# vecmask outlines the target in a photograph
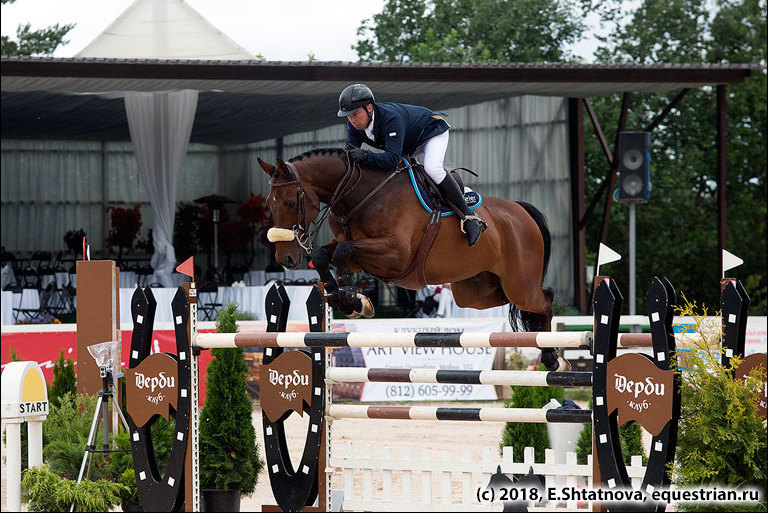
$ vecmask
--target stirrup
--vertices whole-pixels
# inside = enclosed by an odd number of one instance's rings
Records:
[[[464,227],[465,222],[469,220],[475,220],[480,223],[481,233],[487,228],[487,224],[481,219],[479,215],[475,214],[471,214],[464,217],[460,222],[460,228],[463,234],[467,233]]]

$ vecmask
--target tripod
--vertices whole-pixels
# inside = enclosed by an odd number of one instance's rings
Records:
[[[129,452],[129,450],[111,449],[109,447],[108,415],[110,397],[113,401],[113,405],[119,416],[126,431],[130,430],[118,402],[114,400],[114,381],[112,369],[105,366],[99,366],[100,375],[103,385],[102,390],[99,392],[98,399],[86,445],[85,451],[77,480],[77,484],[81,482],[85,470],[90,456],[94,453]],[[99,421],[100,411],[102,419],[102,426],[103,446],[101,450],[96,449],[96,443],[97,429]],[[70,511],[74,510],[75,503],[73,501]]]

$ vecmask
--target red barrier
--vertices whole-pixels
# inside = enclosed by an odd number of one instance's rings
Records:
[[[72,359],[77,365],[77,338],[76,325],[46,325],[42,328],[35,326],[15,327],[10,331],[4,331],[0,339],[0,356],[3,370],[10,361],[10,349],[12,348],[19,359],[26,361],[36,361],[42,368],[46,381],[50,384],[53,379],[53,364],[59,357],[60,353],[64,350],[64,357]],[[166,352],[175,353],[175,334],[169,323],[169,330],[156,329],[153,334],[153,352]],[[210,351],[202,351],[199,358],[200,392],[200,405],[202,406],[206,388],[206,374],[207,366],[212,358]],[[127,367],[128,357],[132,331],[124,329],[120,331],[122,336],[122,345],[121,368]],[[200,332],[211,332],[216,330],[207,329]],[[84,357],[90,358],[90,354]]]

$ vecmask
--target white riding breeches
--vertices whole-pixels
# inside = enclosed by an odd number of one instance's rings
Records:
[[[429,139],[413,153],[420,153],[423,149],[424,157],[424,167],[427,174],[435,184],[441,183],[446,176],[446,172],[444,168],[444,160],[449,138],[449,130],[445,132]]]

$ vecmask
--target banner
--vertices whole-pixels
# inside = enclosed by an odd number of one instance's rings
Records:
[[[423,347],[415,348],[398,347],[394,348],[362,348],[362,354],[367,368],[422,368],[448,370],[491,370],[497,348],[471,348],[457,347],[445,348]],[[436,401],[459,400],[496,400],[497,396],[493,385],[480,385],[433,383],[388,383],[370,382],[364,384],[361,397],[361,402],[384,401]]]
[[[444,348],[422,347],[395,347],[391,348],[349,348],[334,351],[335,366],[363,366],[369,368],[421,368],[455,370],[491,370],[497,348],[470,348],[458,347]],[[386,401],[439,401],[462,400],[497,400],[497,395],[493,385],[481,385],[426,383],[363,383],[358,400],[363,402]],[[391,319],[356,321],[333,321],[334,331],[361,332],[389,331],[395,333],[485,332],[510,331],[505,319],[481,318],[477,319],[451,319],[449,323],[444,319]]]

